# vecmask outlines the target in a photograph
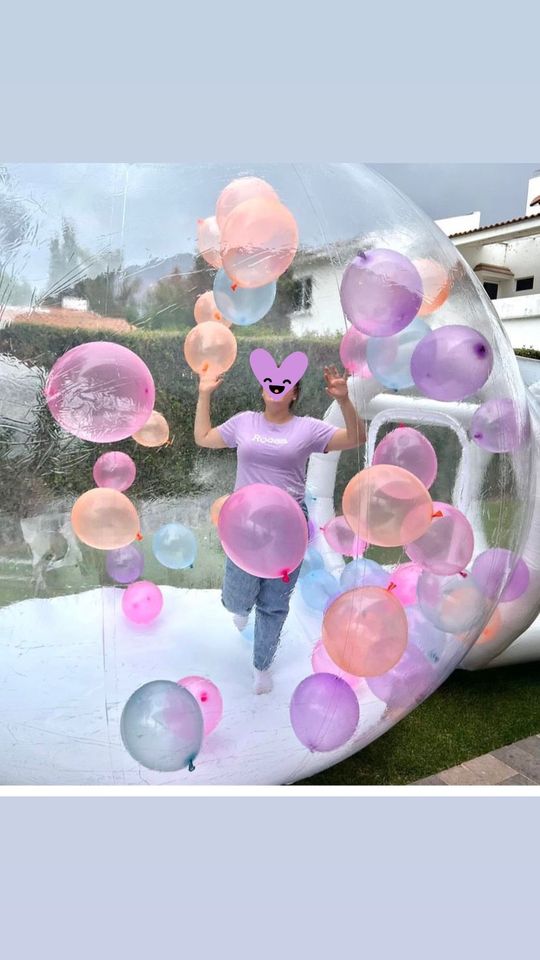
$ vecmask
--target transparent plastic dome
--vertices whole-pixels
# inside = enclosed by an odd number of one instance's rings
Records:
[[[3,167],[0,200],[5,226],[0,228],[0,402],[1,482],[0,628],[3,683],[0,782],[7,784],[280,784],[297,782],[365,747],[432,693],[458,664],[481,667],[511,643],[537,614],[540,567],[537,544],[538,416],[527,397],[509,341],[482,287],[447,237],[412,202],[367,167],[345,164],[167,165],[151,164],[29,165]],[[270,694],[254,696],[251,672],[253,624],[239,633],[219,599],[225,557],[210,508],[234,488],[235,452],[197,448],[192,437],[198,378],[186,363],[183,345],[216,275],[215,224],[207,223],[225,186],[239,177],[258,177],[270,184],[298,228],[298,250],[279,280],[272,311],[251,324],[240,313],[228,328],[237,341],[237,355],[212,403],[213,426],[260,402],[260,389],[249,367],[250,350],[262,346],[280,360],[297,349],[310,358],[298,413],[342,425],[339,408],[325,396],[322,368],[343,358],[350,365],[349,394],[368,430],[366,446],[341,454],[313,454],[308,465],[306,501],[310,516],[310,543],[273,667],[274,687]],[[70,349],[97,341],[119,343],[144,361],[155,383],[155,409],[167,422],[160,446],[145,445],[128,437],[106,444],[65,432],[47,405],[46,387],[53,364]],[[220,696],[220,720],[193,757],[188,744],[177,749],[195,769],[141,766],[123,745],[121,729],[124,706],[148,683],[203,677]],[[409,468],[425,449],[437,471],[429,489],[433,520],[410,544],[376,540],[374,500],[362,511],[354,497],[360,471]],[[130,487],[102,502],[132,502],[140,519],[140,534],[113,554],[82,542],[70,520],[75,501],[95,486],[94,465],[109,450],[129,455],[137,473]],[[364,675],[347,669],[370,659],[349,653],[366,608],[349,599],[358,589],[388,625],[399,623],[403,643],[389,671],[382,655]],[[366,280],[398,285],[389,262],[423,281],[408,299],[401,330],[382,329],[383,312],[353,311],[350,299]],[[132,581],[158,585],[164,603],[155,616],[129,619],[123,598]],[[340,552],[322,528],[343,512],[356,537],[369,542],[362,559]],[[181,525],[183,562],[160,563],[152,548],[159,530],[170,524]],[[416,433],[416,446],[387,455],[378,445],[405,426]],[[291,717],[304,729],[308,709],[320,727],[319,749],[295,734]],[[451,352],[464,343],[463,328],[470,328],[471,369]],[[159,714],[174,742],[174,708],[160,700]],[[346,741],[335,747],[340,698],[344,702]],[[385,645],[385,622],[377,622],[377,643]]]

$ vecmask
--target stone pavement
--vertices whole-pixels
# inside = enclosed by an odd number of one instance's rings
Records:
[[[469,785],[540,785],[540,780],[540,733],[479,757],[470,760],[422,780],[417,781],[415,785],[438,785],[442,786]]]

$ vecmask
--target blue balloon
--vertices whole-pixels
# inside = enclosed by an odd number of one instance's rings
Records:
[[[417,345],[431,329],[420,317],[416,317],[406,328],[396,335],[388,337],[373,337],[369,338],[366,349],[366,358],[369,369],[373,375],[378,381],[389,389],[398,390],[414,386],[414,382],[411,372],[411,357]]]
[[[197,551],[197,543],[194,535],[188,528],[179,523],[171,523],[161,526],[153,537],[152,546],[153,552],[157,560],[164,566],[170,569],[183,569],[193,565]]]
[[[324,569],[324,561],[322,556],[319,551],[312,547],[307,548],[300,570],[299,577],[302,578],[313,571],[319,569]]]
[[[372,560],[361,557],[353,560],[347,564],[341,574],[340,583],[342,590],[349,590],[361,587],[381,587],[385,589],[389,586],[391,578],[389,573],[379,564]]]
[[[133,759],[146,768],[159,771],[176,771],[187,767],[193,771],[193,762],[200,750],[203,736],[203,716],[197,700],[187,689],[169,680],[159,680],[146,683],[132,694],[125,705],[121,716],[120,731],[124,746]]]
[[[340,585],[337,579],[325,569],[315,569],[300,580],[300,588],[302,597],[306,605],[315,610],[323,612],[332,600],[341,593]]]
[[[243,326],[252,325],[264,317],[270,310],[274,302],[276,294],[276,282],[255,288],[245,288],[238,286],[233,290],[233,282],[222,268],[216,275],[213,289],[215,302],[218,309],[226,319],[235,324]]]

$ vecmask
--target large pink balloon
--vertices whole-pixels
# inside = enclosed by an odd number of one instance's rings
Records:
[[[381,546],[396,546],[411,542],[427,531],[432,519],[432,503],[430,495],[422,483],[411,472],[395,466],[383,464],[367,468],[355,475],[348,484],[343,495],[343,512],[350,526],[357,535],[369,543]]]
[[[405,547],[405,551],[412,561],[440,576],[447,576],[464,570],[472,557],[474,546],[474,535],[470,523],[460,511],[448,504],[435,501],[433,505],[434,515],[429,529],[420,537]]]
[[[376,447],[372,461],[374,465],[383,464],[388,464],[400,467],[415,475],[429,490],[435,479],[437,474],[437,460],[434,448],[431,444],[418,430],[408,427],[399,427],[386,435]]]
[[[123,593],[122,602],[123,612],[128,619],[137,624],[147,624],[156,618],[161,611],[163,604],[163,596],[158,586],[149,581],[137,581],[129,586]]]
[[[260,199],[253,199],[245,202],[234,208],[223,226],[221,236],[221,253],[224,269],[233,282],[243,287],[254,288],[270,284],[281,276],[291,264],[298,247],[298,227],[292,214],[282,203]]]
[[[135,353],[121,345],[105,341],[99,341],[80,345],[68,351],[56,361],[49,375],[45,389],[45,397],[51,413],[64,430],[82,439],[99,443],[115,442],[130,436],[147,421],[152,411],[155,397],[154,381],[146,365]]]
[[[336,516],[326,523],[322,529],[323,534],[330,547],[337,552],[345,556],[357,557],[363,554],[367,546],[366,542],[356,536],[344,516]]]
[[[229,496],[221,508],[218,520],[218,531],[224,551],[235,564],[252,575],[265,578],[285,578],[301,564],[307,547],[308,531],[306,519],[298,503],[285,491],[272,485],[262,484],[252,484],[241,488]]]
[[[353,690],[357,690],[361,682],[361,678],[353,674],[344,671],[333,662],[327,652],[321,640],[319,640],[313,650],[311,661],[314,673],[329,673],[340,677],[347,682]]]
[[[134,482],[136,475],[136,468],[135,464],[129,455],[119,451],[111,451],[105,453],[100,456],[94,465],[93,472],[94,481],[98,487],[107,487],[122,491],[128,489]]]
[[[247,176],[233,180],[224,188],[218,198],[216,206],[216,215],[217,225],[221,229],[230,213],[240,204],[248,200],[259,198],[277,202],[279,199],[274,189],[267,182],[260,178]]]
[[[217,727],[222,717],[223,711],[223,701],[218,687],[211,681],[206,678],[198,676],[187,676],[178,681],[178,685],[182,686],[190,692],[197,701],[202,712],[204,727],[204,735],[207,736]]]
[[[353,674],[366,677],[379,675],[391,669],[401,657],[406,647],[408,634],[407,619],[402,606],[390,591],[377,587],[363,587],[351,590],[337,597],[327,608],[324,615],[322,629],[322,641],[330,657],[341,669]]]

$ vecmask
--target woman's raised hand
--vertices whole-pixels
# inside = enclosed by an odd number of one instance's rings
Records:
[[[339,401],[347,398],[348,394],[347,381],[348,377],[347,373],[340,374],[335,366],[325,366],[323,373],[326,385],[326,391],[329,396]]]
[[[223,380],[224,374],[220,374],[215,377],[200,377],[199,384],[199,394],[205,394],[210,395],[219,387]]]

